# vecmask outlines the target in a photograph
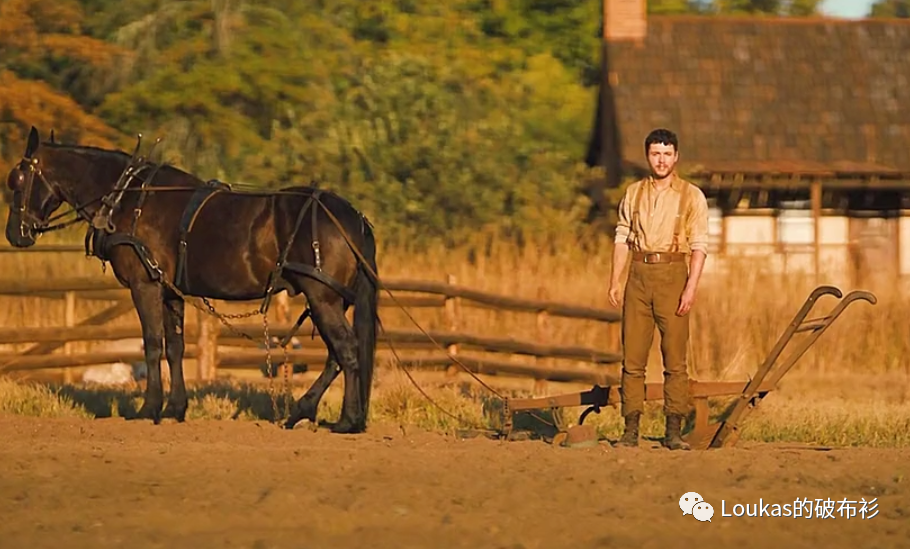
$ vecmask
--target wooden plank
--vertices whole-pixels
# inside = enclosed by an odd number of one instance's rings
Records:
[[[51,368],[65,368],[107,364],[122,362],[130,363],[145,361],[144,351],[133,351],[115,352],[107,351],[67,355],[63,354],[56,354],[36,356],[19,356],[4,367],[9,371],[18,371]],[[249,369],[257,369],[266,362],[265,350],[233,353],[229,356],[219,358],[218,368]],[[288,357],[291,362],[306,363],[308,370],[322,370],[327,353],[317,353],[306,351],[288,351]],[[197,359],[199,354],[195,344],[186,346],[184,360]],[[273,352],[273,358],[281,359],[283,354]],[[161,363],[166,366],[164,355]]]
[[[135,309],[132,302],[120,302],[78,323],[77,326],[69,329],[80,329],[85,326],[94,327],[111,321]],[[63,338],[64,339],[51,339],[50,341],[42,342],[24,351],[21,355],[35,355],[48,354],[61,347],[66,343],[75,340]],[[37,342],[37,339],[27,339],[19,343],[33,342]],[[50,330],[58,330],[58,328],[50,328]],[[7,329],[0,329],[1,333]],[[2,370],[2,365],[0,365],[0,370]]]
[[[614,372],[598,369],[589,369],[542,366],[523,363],[505,362],[465,356],[457,356],[458,360],[473,373],[477,374],[500,375],[513,375],[555,382],[566,382],[600,384],[618,383],[618,378]],[[402,366],[423,368],[432,367],[447,367],[451,365],[458,372],[464,372],[463,368],[447,357],[427,357],[423,358],[410,358],[401,360]]]
[[[619,363],[622,359],[621,354],[576,346],[565,346],[547,345],[513,339],[485,337],[455,332],[427,332],[440,346],[445,347],[455,344],[481,351],[517,354],[542,357],[561,358],[604,364]],[[128,326],[101,326],[85,325],[74,327],[0,328],[0,344],[8,344],[33,342],[62,344],[73,341],[106,341],[141,337],[140,325],[136,324]],[[389,342],[404,349],[408,344],[415,344],[423,348],[432,341],[422,332],[398,330],[386,330],[378,336],[378,342]],[[234,329],[258,339],[262,333],[262,325],[234,325]],[[292,323],[269,326],[270,336],[283,337],[291,329]],[[184,338],[193,339],[198,337],[198,326],[190,325],[185,327]],[[299,339],[302,346],[309,347],[324,347],[321,340]],[[217,337],[234,335],[233,331],[219,323]]]
[[[85,247],[78,245],[63,244],[61,245],[47,245],[33,246],[26,248],[21,248],[9,246],[4,246],[0,247],[0,253],[72,253],[76,252],[84,254],[85,252]]]
[[[32,356],[19,356],[1,367],[9,371],[17,371],[50,368],[65,368],[109,364],[119,362],[131,363],[145,360],[144,352],[138,351],[112,352],[108,351],[67,355],[63,354],[55,354]],[[195,346],[187,346],[184,358],[195,358],[196,353]]]
[[[553,407],[566,407],[587,405],[589,400],[600,393],[600,406],[619,406],[621,402],[620,382],[618,380],[611,383],[600,383],[598,388],[583,392],[537,398],[513,399],[509,400],[510,409],[517,411]],[[702,399],[716,397],[728,397],[742,394],[749,382],[745,380],[741,381],[701,381],[689,379],[689,397],[697,401]],[[664,396],[664,383],[645,383],[645,401],[663,400]],[[769,392],[775,388],[773,383],[765,382],[759,386],[758,392]]]
[[[460,298],[497,308],[531,312],[546,312],[551,316],[556,316],[610,322],[618,322],[621,318],[621,312],[615,309],[601,309],[586,306],[504,296],[440,282],[408,280],[387,280],[382,283],[385,288],[391,291],[397,291],[435,294],[447,298]],[[0,295],[35,295],[63,293],[68,291],[79,292],[94,292],[123,289],[115,279],[109,278],[81,278],[0,280]],[[437,301],[413,301],[406,305],[403,297],[390,298],[385,294],[380,297],[392,306],[399,302],[405,306],[436,306]]]
[[[70,291],[75,292],[109,290],[122,288],[114,277],[82,278],[36,278],[0,280],[0,295],[29,295],[41,293],[56,292],[66,293]]]
[[[546,345],[510,339],[485,337],[455,332],[428,332],[439,345],[446,346],[452,344],[473,348],[474,350],[525,355],[542,357],[571,359],[589,362],[607,364],[618,363],[622,361],[621,354],[614,352],[608,352],[577,346],[564,346]],[[379,335],[379,341],[390,341],[394,344],[411,343],[422,343],[427,341],[427,337],[422,333],[388,329]]]
[[[383,286],[391,291],[402,291],[428,293],[440,295],[450,298],[460,297],[465,300],[488,304],[497,308],[531,312],[546,312],[551,316],[557,316],[611,322],[618,322],[621,318],[620,310],[613,309],[604,309],[532,299],[527,299],[504,296],[471,289],[461,286],[429,281],[407,280],[390,280],[382,282]]]

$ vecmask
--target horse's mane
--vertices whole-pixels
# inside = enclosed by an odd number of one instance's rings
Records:
[[[40,146],[82,155],[97,157],[128,162],[131,158],[130,154],[118,149],[109,149],[87,145],[75,145],[49,141],[42,142]],[[226,192],[242,194],[256,194],[265,195],[285,193],[289,194],[304,193],[314,191],[314,186],[299,185],[287,186],[276,189],[265,189],[241,183],[226,183],[232,187]],[[202,186],[207,183],[196,175],[171,164],[162,162],[161,172],[171,171],[173,175],[186,177],[196,186]],[[348,199],[329,189],[321,189],[322,196],[329,195],[345,204],[356,212],[368,223],[365,215],[355,207]],[[157,184],[164,185],[169,184],[156,177],[152,181],[150,186],[154,188]]]
[[[120,150],[112,149],[107,149],[99,147],[87,145],[74,145],[55,142],[50,142],[46,141],[41,143],[41,148],[47,148],[88,155],[122,159],[129,159],[130,155]]]
[[[73,153],[90,157],[128,162],[133,156],[119,149],[109,149],[88,145],[75,145],[56,142],[42,142],[40,147],[46,147],[52,149]],[[161,170],[174,172],[178,175],[189,178],[194,184],[200,186],[204,184],[203,180],[197,176],[189,172],[166,162],[161,164]],[[151,186],[154,187],[156,182],[152,181]]]

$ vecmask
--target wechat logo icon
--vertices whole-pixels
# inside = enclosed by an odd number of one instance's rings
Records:
[[[713,506],[705,501],[701,495],[695,492],[687,492],[680,497],[679,502],[679,506],[682,511],[684,516],[689,514],[693,515],[695,519],[701,522],[710,522],[714,514]]]

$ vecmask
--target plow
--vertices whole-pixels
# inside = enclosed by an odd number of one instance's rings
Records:
[[[734,446],[739,439],[744,421],[771,391],[775,390],[783,377],[846,309],[851,303],[862,300],[874,305],[878,301],[872,292],[858,290],[844,296],[841,290],[833,286],[818,286],[809,296],[778,339],[751,379],[739,381],[689,381],[689,394],[694,410],[694,420],[689,421],[683,437],[693,450],[705,450]],[[515,435],[513,415],[517,412],[528,412],[569,407],[585,407],[576,425],[556,425],[559,430],[552,443],[576,447],[597,445],[598,437],[594,428],[584,422],[591,413],[599,413],[605,407],[620,407],[622,394],[619,384],[593,386],[589,391],[535,398],[508,398],[503,401],[501,437],[508,439]],[[826,316],[806,319],[818,300],[826,295],[835,297],[839,300]],[[732,397],[731,401],[715,420],[711,420],[708,398]],[[663,383],[645,383],[645,401],[663,400]],[[804,334],[785,359],[779,360],[785,350],[797,334]]]

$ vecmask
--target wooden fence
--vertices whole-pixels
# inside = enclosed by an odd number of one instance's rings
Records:
[[[585,347],[552,344],[547,333],[548,318],[559,317],[606,323],[603,340],[618,349],[618,311],[541,300],[525,299],[484,292],[461,286],[451,276],[444,282],[413,280],[383,280],[383,286],[394,294],[393,301],[384,290],[380,295],[380,313],[403,306],[407,309],[442,308],[447,329],[427,331],[434,340],[475,373],[529,377],[543,381],[568,381],[590,383],[605,383],[615,378],[617,365],[621,360],[620,352]],[[123,352],[99,351],[76,353],[71,349],[74,342],[95,342],[142,338],[138,319],[128,324],[108,324],[124,316],[136,317],[129,293],[110,276],[85,278],[0,280],[0,296],[38,297],[64,300],[64,315],[59,326],[41,327],[0,327],[0,346],[31,344],[28,348],[11,353],[0,353],[0,372],[61,368],[65,381],[72,381],[72,368],[117,362],[133,363],[145,360],[141,349]],[[185,358],[196,362],[196,372],[189,371],[188,376],[203,380],[214,379],[220,369],[263,369],[266,358],[261,317],[229,322],[234,330],[187,305],[187,318],[184,328],[186,343]],[[462,307],[479,307],[501,311],[523,312],[536,315],[536,331],[519,338],[492,337],[465,332],[460,321]],[[409,355],[401,361],[406,365],[427,368],[460,369],[421,331],[411,324],[412,331],[385,326],[379,337],[380,352],[390,344],[400,353]],[[314,329],[308,320],[296,335],[300,348],[287,350],[287,359],[292,364],[304,364],[307,371],[322,370],[327,353],[320,338],[309,338]],[[290,305],[285,293],[273,305],[277,310],[277,322],[269,315],[269,336],[281,338],[291,327]],[[76,322],[77,300],[108,301],[107,308]],[[521,355],[534,358],[523,362],[463,354],[472,351],[495,355]],[[247,310],[255,309],[260,302],[215,302],[217,310],[240,306]],[[271,351],[273,365],[281,364],[285,355],[279,347]],[[47,246],[44,251],[72,251],[81,247]],[[234,329],[247,334],[259,344],[237,336]],[[558,365],[559,361],[575,362],[574,366]]]

